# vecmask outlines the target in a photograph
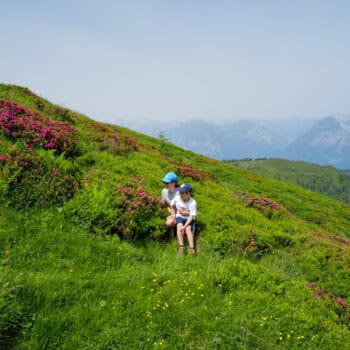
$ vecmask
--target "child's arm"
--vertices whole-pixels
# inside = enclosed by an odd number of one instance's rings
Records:
[[[186,230],[187,227],[190,226],[193,220],[193,218],[191,214],[184,225],[183,224],[182,230]]]
[[[170,206],[169,205],[168,209],[170,213],[171,216],[175,217],[176,216],[175,212],[176,213],[175,209],[176,211],[176,206],[174,205]]]
[[[179,213],[183,216],[189,216],[190,214],[190,210],[184,209],[179,209]]]
[[[169,203],[165,200],[166,199],[162,197],[160,201],[160,205],[163,207],[169,207]]]
[[[189,216],[186,222],[182,228],[184,230],[186,230],[187,227],[191,225],[192,221],[195,219],[197,212],[197,204],[195,200],[194,200],[191,205],[189,211]]]

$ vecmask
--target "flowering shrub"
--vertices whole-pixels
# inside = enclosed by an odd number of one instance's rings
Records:
[[[238,247],[238,251],[244,254],[244,256],[251,256],[255,253],[257,252],[256,239],[256,232],[252,229],[250,229],[250,232],[248,236],[244,237],[244,239],[239,243]]]
[[[212,228],[207,229],[210,233],[206,238],[211,250],[212,249],[223,256],[228,256],[239,255],[254,260],[259,259],[271,253],[276,249],[279,249],[285,247],[293,247],[298,243],[298,239],[292,234],[281,231],[277,229],[272,231],[263,229],[256,230],[253,228],[246,225],[236,225],[233,223],[230,225],[221,225],[219,224]],[[219,215],[217,218],[221,218]]]
[[[316,234],[319,236],[327,239],[336,243],[331,246],[341,245],[350,246],[350,240],[342,237],[335,233],[332,233],[330,234],[322,231],[318,231]],[[329,245],[329,242],[328,243]]]
[[[308,241],[306,247],[308,250],[314,247],[318,247],[322,246],[328,249],[332,249],[333,253],[342,258],[337,261],[343,261],[345,271],[347,268],[348,262],[346,261],[350,259],[350,249],[349,251],[350,244],[350,240],[342,237],[335,233],[329,233],[322,231],[318,231],[310,234],[311,236]]]
[[[350,328],[350,306],[346,304],[343,298],[335,296],[335,294],[331,292],[327,292],[325,289],[317,287],[317,284],[314,282],[305,282],[304,284],[313,294],[314,298],[319,300],[323,300],[327,308],[334,310],[341,320],[343,322]]]
[[[267,218],[277,218],[282,216],[287,213],[286,209],[281,205],[277,203],[273,202],[266,198],[262,197],[246,197],[244,200],[246,207],[251,207],[256,209],[263,213]]]
[[[129,239],[142,238],[150,236],[155,238],[160,236],[162,233],[163,224],[162,213],[160,205],[160,198],[151,193],[147,193],[144,187],[144,178],[133,177],[129,179],[130,183],[129,185],[118,185],[117,190],[118,195],[121,199],[121,207],[123,211],[122,215],[119,219],[117,226],[117,231],[121,236]]]
[[[160,199],[153,194],[146,191],[144,178],[131,177],[126,184],[120,184],[116,187],[114,180],[107,179],[104,181],[99,178],[93,179],[86,176],[85,181],[80,190],[73,199],[64,205],[63,212],[66,218],[92,232],[98,234],[111,234],[116,233],[122,238],[131,240],[149,237],[154,238],[158,238],[163,235],[166,231],[164,227],[164,214],[160,206]]]
[[[34,151],[28,150],[24,153],[20,153],[15,149],[13,145],[1,142],[0,143],[0,197],[3,201],[8,194],[11,188],[17,185],[18,181],[18,177],[22,171],[29,168],[34,165],[34,168],[40,167],[40,163]]]
[[[248,232],[240,232],[233,238],[227,243],[233,247],[230,250],[234,253],[238,252],[245,257],[255,258],[254,259],[260,258],[268,254],[275,248],[285,245],[289,245],[290,244],[281,244],[280,240],[279,233],[277,232],[271,235],[266,235],[266,233],[258,233],[251,227]]]
[[[112,126],[104,125],[94,122],[88,124],[93,127],[94,131],[92,136],[95,141],[99,142],[99,149],[102,150],[106,149],[110,150],[113,154],[118,155],[126,155],[133,151],[139,151],[139,146],[137,141],[131,137],[125,136],[115,130]]]
[[[73,123],[74,121],[74,120],[71,115],[69,110],[65,108],[58,106],[54,106],[52,110],[52,113],[61,120],[68,121],[66,122]],[[41,101],[39,100],[38,102],[40,103]]]
[[[17,183],[13,185],[10,194],[11,202],[17,207],[39,207],[41,208],[53,206],[60,206],[72,197],[77,190],[79,185],[79,181],[74,174],[68,173],[59,168],[56,168],[44,163],[42,167],[30,172],[23,172],[21,177],[18,177]]]
[[[76,130],[68,123],[51,119],[48,116],[16,104],[16,103],[0,99],[0,128],[9,139],[14,140],[20,139],[24,140],[27,148],[40,147],[47,149],[52,149],[59,153],[73,151],[75,148],[77,143],[76,138]]]
[[[72,197],[78,186],[78,182],[75,172],[67,167],[66,163],[61,170],[60,163],[64,161],[49,154],[39,154],[33,150],[25,148],[22,150],[17,149],[15,145],[1,143],[0,148],[0,189],[1,199],[8,199],[14,206],[22,208],[31,206],[42,207],[47,207],[53,205],[60,205],[67,200]]]
[[[175,172],[179,174],[182,177],[189,177],[193,179],[194,180],[201,181],[208,178],[209,177],[207,173],[198,169],[197,168],[184,165],[180,165],[175,168]]]

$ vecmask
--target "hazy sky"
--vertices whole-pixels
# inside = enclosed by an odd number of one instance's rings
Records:
[[[117,124],[120,119],[150,119],[176,121],[194,118],[215,121],[251,118],[322,117],[338,112],[350,113],[350,1],[323,1],[301,0],[275,1],[193,0],[87,1],[62,0],[58,1],[13,0],[2,2],[0,13],[0,82],[27,86],[36,93],[54,102],[83,113],[95,119]]]

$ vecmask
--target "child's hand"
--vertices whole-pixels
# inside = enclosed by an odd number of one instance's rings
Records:
[[[189,216],[190,215],[190,211],[189,211],[185,209],[179,209],[179,211],[180,215],[185,216]]]

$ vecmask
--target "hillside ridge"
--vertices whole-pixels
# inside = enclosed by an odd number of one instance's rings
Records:
[[[346,172],[340,171],[331,166],[322,166],[301,161],[294,161],[278,158],[262,158],[260,159],[250,159],[226,161],[228,163],[244,169],[250,170],[277,180],[284,181],[296,184],[315,192],[322,193],[336,199],[350,204],[350,178]]]
[[[348,286],[350,259],[350,206],[292,184],[280,182],[182,149],[161,138],[156,139],[119,126],[98,122],[83,115],[50,103],[23,87],[0,84],[0,188],[1,194],[0,239],[1,279],[3,287],[0,296],[0,347],[17,349],[30,348],[64,349],[87,348],[103,349],[158,348],[177,348],[196,349],[221,348],[254,349],[288,348],[309,349],[350,348],[350,298]],[[167,213],[159,205],[157,198],[162,188],[162,178],[167,171],[175,171],[183,182],[191,183],[198,208],[196,238],[198,257],[176,259],[176,240],[163,224]]]

